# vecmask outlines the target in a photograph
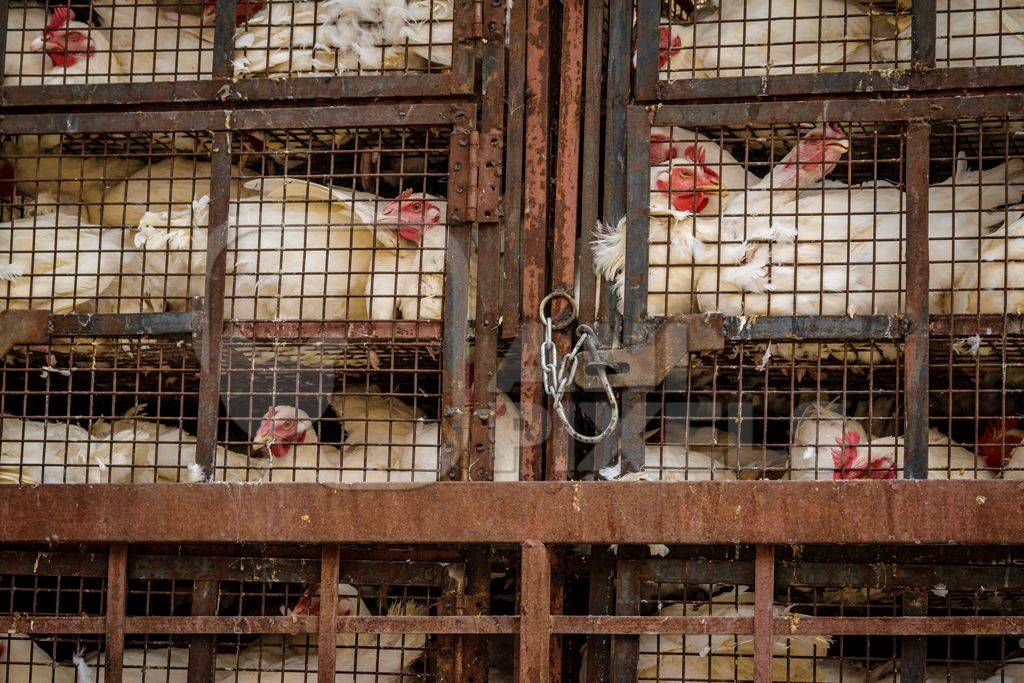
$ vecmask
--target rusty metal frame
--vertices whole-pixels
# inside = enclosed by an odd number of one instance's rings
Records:
[[[936,0],[914,0],[911,18],[911,68],[785,75],[725,77],[660,80],[658,70],[658,31],[661,8],[660,0],[636,0],[635,67],[634,88],[636,100],[643,102],[741,99],[852,94],[876,95],[965,90],[1014,89],[1024,85],[1024,73],[1019,66],[999,66],[935,68]],[[632,56],[621,49],[614,57],[627,63]]]
[[[277,79],[266,78],[233,80],[231,62],[234,40],[235,0],[217,0],[218,9],[214,35],[213,73],[210,80],[189,81],[0,87],[0,107],[15,107],[150,104],[174,102],[210,102],[223,106],[227,102],[243,105],[274,100],[290,102],[309,101],[369,100],[383,98],[421,98],[473,94],[475,85],[475,44],[479,38],[476,1],[460,0],[453,5],[452,65],[448,73],[430,74],[356,75]],[[7,8],[7,2],[0,9],[0,30],[6,38]]]

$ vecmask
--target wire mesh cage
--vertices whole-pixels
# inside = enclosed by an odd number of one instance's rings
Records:
[[[209,81],[276,80],[307,77],[368,76],[415,76],[435,79],[417,86],[441,94],[460,88],[448,76],[465,69],[473,56],[454,37],[457,16],[473,11],[471,3],[457,4],[448,0],[402,0],[382,2],[294,2],[290,0],[239,0],[233,4],[234,20],[217,22],[218,2],[193,0],[107,0],[92,2],[13,2],[8,12],[4,80],[5,87],[108,85]],[[190,97],[216,97],[216,89],[193,88],[180,91]],[[274,95],[274,86],[250,88],[252,94]],[[162,99],[161,93],[153,89],[147,97]],[[225,58],[217,65],[218,50]],[[233,11],[225,5],[220,12]]]
[[[11,626],[0,643],[0,668],[9,682],[76,681],[105,680],[111,639],[120,637],[103,630],[102,617],[111,618],[112,603],[123,616],[123,654],[117,658],[125,680],[186,681],[190,671],[207,667],[216,680],[316,680],[320,641],[308,618],[321,616],[323,590],[319,548],[302,546],[204,548],[189,546],[141,546],[128,553],[123,594],[115,595],[107,580],[110,558],[102,547],[7,547],[1,555],[0,619]],[[450,548],[374,547],[347,546],[337,567],[336,616],[345,619],[375,617],[426,619],[462,614],[477,587],[468,580],[466,555]],[[456,636],[399,630],[376,633],[363,626],[338,630],[334,655],[336,680],[445,680],[445,672],[452,670]],[[220,634],[192,630],[204,618],[234,625]],[[495,577],[508,580],[500,553],[494,555]],[[56,635],[47,633],[42,622],[59,624]]]

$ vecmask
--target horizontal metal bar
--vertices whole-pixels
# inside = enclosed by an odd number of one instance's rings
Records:
[[[1015,66],[969,67],[918,71],[903,69],[879,71],[847,72],[786,75],[677,79],[658,82],[657,96],[660,101],[689,101],[701,99],[801,96],[820,94],[860,94],[894,92],[899,93],[968,88],[1007,88],[1021,85],[1024,81],[1021,70]]]
[[[904,121],[912,119],[933,120],[965,117],[996,116],[1019,112],[1024,108],[1024,94],[1015,93],[980,96],[926,97],[899,98],[894,100],[868,99],[699,104],[660,105],[653,110],[653,126],[683,125],[690,127],[732,125],[747,125],[752,121],[762,124],[810,122],[825,120],[837,122],[852,121]]]
[[[50,334],[54,336],[79,336],[118,337],[122,336],[192,334],[202,330],[202,315],[197,313],[179,312],[160,312],[156,313],[122,314],[82,314],[54,315],[50,317]]]
[[[887,589],[920,588],[930,589],[940,584],[951,590],[975,590],[979,585],[994,590],[1024,591],[1024,568],[1018,565],[1008,566],[970,566],[916,565],[896,563],[867,563],[862,564],[844,563],[782,562],[776,566],[776,586],[825,587],[846,587]]]
[[[805,635],[870,635],[893,636],[960,635],[1018,635],[1024,633],[1024,617],[815,617],[793,614],[789,617],[773,618],[772,631],[776,634]]]
[[[1011,481],[897,481],[760,482],[448,482],[417,484],[276,484],[18,485],[5,487],[0,500],[0,542],[32,542],[44,537],[69,542],[230,542],[509,543],[525,538],[550,543],[936,543],[1019,543],[1024,534],[1024,488]],[[275,510],[273,525],[252,510]],[[872,513],[872,524],[865,524],[859,512]],[[218,510],[216,515],[195,514],[200,510]],[[652,512],[638,517],[636,508]]]
[[[932,314],[929,323],[930,336],[964,336],[976,334],[985,336],[992,335],[1019,335],[1024,334],[1024,316],[1016,314],[1001,315],[997,314],[965,315],[938,315]]]
[[[248,130],[264,128],[435,126],[450,126],[475,116],[476,104],[452,100],[446,103],[378,104],[321,107],[231,110],[223,108],[208,110],[138,112],[80,112],[24,114],[11,114],[0,117],[0,126],[6,134],[25,134],[48,133],[57,134],[130,132],[213,131]]]
[[[246,79],[234,82],[222,79],[160,83],[119,83],[83,85],[12,86],[3,89],[3,105],[10,107],[45,106],[49,107],[114,104],[148,104],[172,102],[216,102],[220,104],[237,101],[241,104],[271,100],[332,100],[381,98],[440,97],[457,93],[449,74],[397,74],[384,76],[346,76],[275,79]]]
[[[276,322],[229,322],[225,324],[224,337],[229,338],[285,340],[290,339],[315,339],[376,341],[400,339],[437,340],[442,339],[442,324],[438,321],[411,321],[358,321],[292,322],[288,321]]]
[[[601,634],[618,635],[656,633],[666,633],[680,635],[728,634],[745,635],[753,634],[753,617],[710,617],[612,616],[604,615],[572,616],[554,615],[550,617],[552,632],[563,634]]]
[[[884,315],[826,316],[728,316],[724,318],[725,337],[732,340],[763,340],[782,341],[794,339],[845,340],[898,339],[904,335],[906,327],[903,317],[896,315]]]
[[[0,629],[4,632],[14,632],[28,634],[98,634],[105,633],[106,627],[106,618],[95,616],[53,617],[39,617],[23,615],[14,616],[0,616]]]

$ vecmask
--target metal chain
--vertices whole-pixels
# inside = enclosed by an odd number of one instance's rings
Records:
[[[573,438],[581,442],[593,444],[600,442],[613,432],[619,419],[617,401],[613,390],[608,381],[605,365],[599,362],[592,363],[604,390],[611,409],[609,424],[598,434],[593,436],[582,434],[575,429],[566,415],[562,399],[564,393],[574,378],[578,369],[579,355],[585,348],[595,360],[599,358],[599,352],[596,341],[598,336],[590,326],[581,323],[577,328],[578,339],[570,352],[560,359],[553,338],[553,330],[564,329],[576,317],[577,307],[574,298],[565,292],[552,292],[543,299],[540,305],[540,318],[545,326],[545,339],[541,346],[541,363],[544,389],[546,394],[553,400],[556,414],[563,426]],[[545,310],[550,301],[557,297],[565,298],[572,306],[571,318],[555,326]]]

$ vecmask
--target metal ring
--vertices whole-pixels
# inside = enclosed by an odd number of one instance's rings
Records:
[[[559,290],[551,292],[542,299],[539,308],[539,314],[541,322],[545,325],[550,325],[553,330],[562,330],[567,328],[578,315],[578,308],[576,300],[570,293]],[[556,298],[561,298],[567,301],[571,307],[571,315],[565,320],[556,324],[545,314],[545,310],[550,302]]]

